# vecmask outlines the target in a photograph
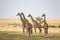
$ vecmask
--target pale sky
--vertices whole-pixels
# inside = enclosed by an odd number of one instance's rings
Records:
[[[30,14],[34,17],[41,16],[44,12],[46,14],[47,18],[60,18],[60,0],[0,0],[0,18],[19,18],[15,15],[19,12],[23,12],[27,18],[28,14]]]

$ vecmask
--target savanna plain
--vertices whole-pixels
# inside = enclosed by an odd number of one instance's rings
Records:
[[[0,19],[0,40],[60,40],[60,28],[56,27],[56,28],[49,27],[48,32],[48,34],[46,38],[44,35],[44,29],[42,27],[42,33],[40,35],[38,30],[37,28],[37,33],[35,35],[34,28],[33,29],[33,33],[31,37],[29,37],[28,38],[27,33],[23,34],[22,26],[20,20],[18,19]],[[60,19],[54,20],[56,19],[52,20],[54,19],[48,19],[47,23],[48,21],[48,24],[59,25],[60,23],[59,21]],[[57,22],[57,20],[58,20],[58,21]]]

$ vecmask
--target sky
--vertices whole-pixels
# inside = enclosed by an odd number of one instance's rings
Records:
[[[19,11],[20,13],[23,12],[27,18],[28,14],[30,14],[34,17],[36,17],[40,16],[40,18],[42,14],[45,13],[47,18],[60,18],[60,0],[0,0],[0,18],[18,18],[16,15]]]

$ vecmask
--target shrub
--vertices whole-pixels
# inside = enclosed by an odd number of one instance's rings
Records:
[[[58,25],[58,28],[60,28],[60,25]]]
[[[50,27],[55,28],[58,26],[52,25],[48,26]]]

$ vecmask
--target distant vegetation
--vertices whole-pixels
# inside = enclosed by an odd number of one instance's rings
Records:
[[[54,25],[49,25],[49,27],[56,28],[58,27]]]
[[[58,28],[60,28],[60,25],[58,25]]]
[[[15,27],[21,27],[23,26],[19,23],[13,23],[1,24],[0,22],[0,27],[10,26]],[[49,27],[54,28],[60,28],[60,25],[49,25]],[[42,27],[43,29],[43,24]]]
[[[10,27],[10,26],[13,27],[22,27],[22,24],[20,23],[17,23],[18,22],[19,22],[18,19],[16,23],[16,21],[16,19],[13,24],[11,20],[11,22],[10,24],[7,20],[4,22],[8,22],[6,23],[0,23],[0,27],[7,27],[5,26]],[[36,21],[42,24],[44,23],[43,22],[42,18],[38,17],[34,18],[36,19]],[[48,23],[49,27],[54,28],[60,28],[60,25],[54,25],[50,24],[50,26]],[[43,29],[43,24],[42,26]]]
[[[21,27],[21,24],[19,23],[0,23],[0,27],[11,26],[16,27],[18,27],[16,26]]]

